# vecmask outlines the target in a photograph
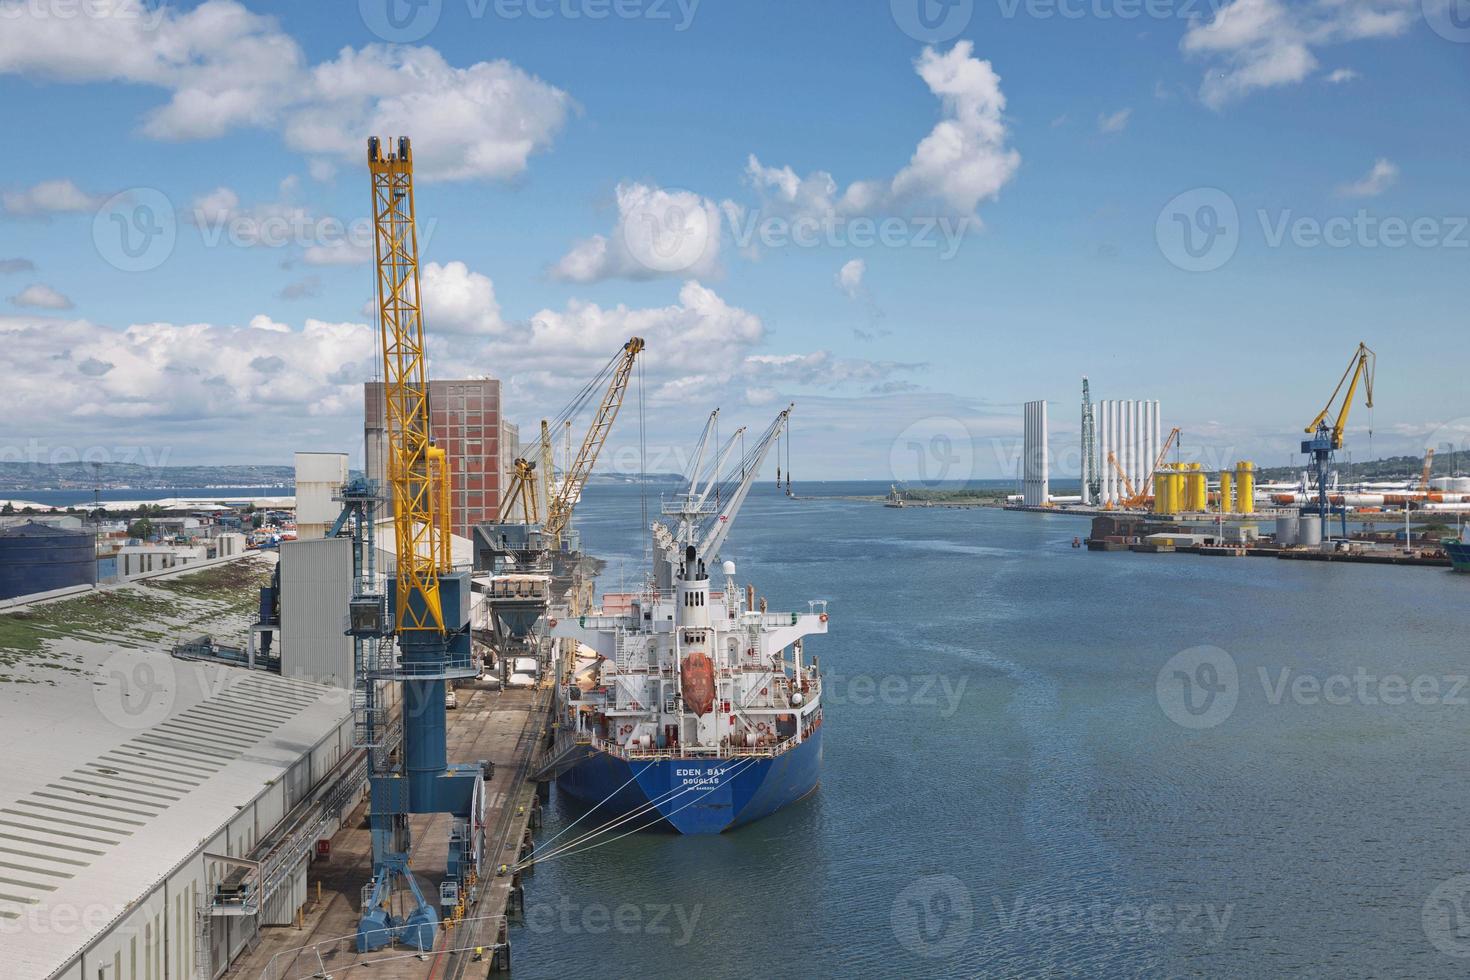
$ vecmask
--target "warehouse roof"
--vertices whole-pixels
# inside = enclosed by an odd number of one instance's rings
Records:
[[[351,714],[344,691],[260,672],[176,659],[165,651],[181,628],[210,631],[223,640],[248,619],[225,589],[211,621],[209,590],[188,584],[207,572],[178,578],[181,590],[167,593],[167,615],[140,599],[149,590],[138,585],[122,591],[139,598],[129,615],[116,622],[100,620],[91,596],[38,606],[19,618],[0,614],[0,667],[16,673],[1,674],[0,743],[9,747],[0,792],[0,930],[5,936],[6,976],[45,977],[62,968],[211,838]]]

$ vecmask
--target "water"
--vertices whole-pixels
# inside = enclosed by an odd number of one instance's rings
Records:
[[[1455,901],[1470,890],[1470,848],[1463,829],[1470,792],[1463,774],[1470,738],[1464,610],[1470,579],[1441,571],[1174,555],[1092,554],[1069,545],[1088,525],[1081,519],[991,510],[890,509],[851,500],[786,500],[764,486],[750,497],[725,552],[778,610],[831,600],[832,633],[807,643],[827,677],[824,778],[817,794],[771,818],[718,838],[640,834],[538,867],[527,886],[528,920],[513,933],[516,976],[1066,976],[1452,976],[1465,967],[1433,944],[1470,955],[1443,903],[1426,901],[1441,882]],[[586,547],[610,561],[602,588],[634,583],[644,564],[637,489],[595,487],[578,510]],[[1238,676],[1217,702],[1197,716],[1182,707],[1183,683],[1163,667],[1176,654],[1205,644],[1223,650],[1198,656]],[[810,485],[803,493],[882,493],[885,485]],[[543,840],[571,819],[553,797]],[[1334,703],[1294,684],[1298,674],[1326,685]],[[1390,675],[1421,683],[1420,698],[1402,698]],[[1195,662],[1180,664],[1190,681],[1213,681]],[[1190,706],[1209,706],[1195,687]]]

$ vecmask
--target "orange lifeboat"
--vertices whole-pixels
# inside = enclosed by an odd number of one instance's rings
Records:
[[[713,661],[704,652],[694,651],[684,658],[681,667],[681,680],[684,703],[697,716],[702,716],[713,711],[715,696],[715,674]]]

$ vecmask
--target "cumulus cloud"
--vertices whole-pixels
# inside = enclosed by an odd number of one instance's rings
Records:
[[[38,309],[57,310],[71,309],[74,305],[69,298],[49,286],[37,283],[29,286],[20,293],[11,297],[11,302],[18,306]]]
[[[8,214],[19,216],[39,216],[55,213],[94,211],[104,200],[103,196],[86,194],[71,179],[55,179],[41,182],[26,189],[0,194],[0,201]]]
[[[423,266],[420,272],[423,316],[434,334],[484,335],[498,333],[504,328],[492,281],[485,275],[471,271],[463,261],[452,261],[443,265],[432,262]]]
[[[579,240],[551,269],[551,275],[559,280],[584,283],[614,278],[645,279],[667,276],[706,278],[718,274],[721,239],[721,210],[714,202],[688,191],[670,190],[627,181],[616,188],[618,215],[612,233]]]
[[[1337,192],[1340,196],[1354,198],[1374,197],[1382,193],[1398,181],[1399,167],[1385,158],[1379,158],[1366,175],[1356,181],[1338,186]]]
[[[1259,90],[1301,82],[1319,67],[1316,49],[1355,40],[1396,36],[1406,31],[1417,15],[1419,5],[1411,0],[1322,0],[1289,6],[1283,0],[1232,0],[1216,12],[1212,20],[1193,20],[1180,45],[1184,52],[1210,62],[1199,92],[1202,102],[1216,110]]]
[[[1006,100],[991,62],[975,58],[971,41],[959,41],[946,53],[927,47],[915,62],[915,70],[941,104],[941,119],[916,147],[907,165],[891,178],[857,181],[842,189],[833,174],[818,170],[802,178],[790,167],[768,167],[752,154],[746,168],[746,181],[762,193],[764,204],[777,210],[824,222],[884,210],[895,210],[917,202],[935,202],[961,214],[973,214],[982,201],[994,199],[1020,165],[1020,154],[1009,146],[1004,114]]]
[[[834,278],[838,288],[850,298],[856,299],[861,295],[866,268],[865,259],[853,259],[843,264]]]
[[[1131,117],[1132,108],[1124,108],[1110,114],[1100,114],[1098,118],[1098,127],[1100,132],[1105,134],[1121,132],[1127,127]]]
[[[548,147],[573,108],[569,95],[502,59],[454,68],[433,48],[380,45],[343,49],[336,58],[312,66],[302,49],[271,17],[254,14],[234,0],[211,0],[189,10],[119,0],[133,8],[137,16],[63,17],[31,15],[24,0],[0,0],[0,72],[62,82],[126,82],[164,90],[168,100],[143,116],[142,133],[158,140],[208,139],[244,126],[280,130],[288,146],[314,156],[317,179],[333,161],[361,161],[363,133],[413,133],[422,141],[416,168],[425,179],[509,178],[523,172],[531,155]]]
[[[361,411],[361,382],[372,375],[373,335],[365,324],[308,320],[297,329],[260,314],[245,325],[146,323],[115,329],[84,320],[37,316],[0,316],[0,337],[15,374],[18,430],[52,431],[48,422],[72,423],[103,439],[110,428],[126,432],[136,420],[187,420],[192,424],[219,420],[237,428],[241,419],[250,419],[249,430],[271,431],[273,440],[290,438],[309,418]]]
[[[1326,79],[1330,84],[1340,84],[1355,80],[1361,77],[1359,72],[1351,69],[1344,68],[1340,68],[1331,72]]]

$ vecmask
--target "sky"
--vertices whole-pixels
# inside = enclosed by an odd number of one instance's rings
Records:
[[[967,479],[1015,475],[1024,400],[1049,400],[1054,477],[1075,474],[1081,377],[1096,398],[1157,398],[1188,455],[1286,465],[1361,340],[1378,353],[1374,406],[1353,408],[1347,451],[1360,459],[1470,442],[1470,341],[1464,292],[1470,277],[1470,2],[1462,0],[358,0],[304,4],[250,0],[0,0],[0,105],[9,139],[0,173],[0,335],[11,378],[0,460],[102,459],[149,463],[288,463],[294,450],[361,451],[361,383],[377,371],[366,137],[412,137],[425,316],[432,376],[502,378],[507,416],[531,434],[636,334],[648,342],[608,463],[636,471],[641,402],[649,470],[681,470],[710,410],[721,408],[721,432],[759,431],[792,402],[791,467],[798,479]]]

